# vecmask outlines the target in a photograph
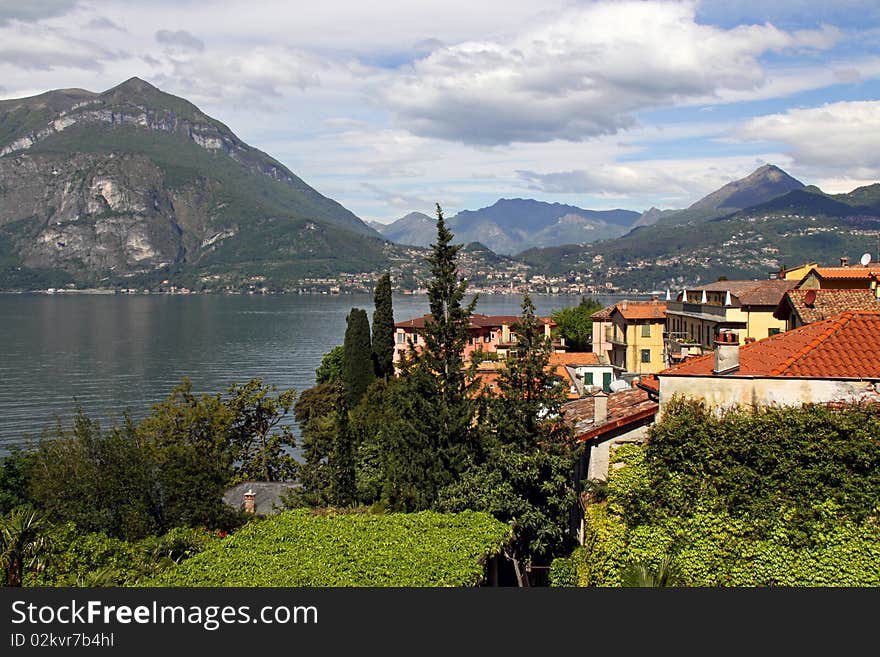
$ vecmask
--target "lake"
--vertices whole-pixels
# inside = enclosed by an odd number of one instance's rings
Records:
[[[257,376],[281,389],[303,390],[314,385],[315,370],[324,354],[343,340],[346,316],[352,307],[365,308],[372,319],[373,303],[371,295],[188,295],[0,295],[0,451],[62,421],[67,427],[77,405],[106,426],[119,420],[126,409],[137,419],[146,416],[151,405],[165,398],[184,376],[192,378],[194,390],[207,393],[224,392],[232,382],[243,383]],[[477,313],[519,315],[521,297],[510,295],[480,296]],[[394,318],[396,322],[428,312],[426,296],[394,295]],[[535,295],[533,299],[539,315],[579,303],[579,296]],[[622,297],[599,297],[607,305]]]

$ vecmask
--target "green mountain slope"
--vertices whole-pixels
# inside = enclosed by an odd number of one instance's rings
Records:
[[[148,283],[170,277],[182,283],[235,287],[248,280],[264,281],[269,286],[287,286],[300,277],[375,270],[387,263],[387,245],[379,234],[338,203],[320,194],[274,159],[238,139],[226,126],[202,113],[197,107],[135,78],[101,94],[75,90],[51,92],[32,98],[0,102],[0,288],[24,288],[65,277],[80,284]]]

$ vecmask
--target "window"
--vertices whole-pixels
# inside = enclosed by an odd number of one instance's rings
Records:
[[[396,335],[396,343],[399,344],[404,344],[405,338],[405,334],[402,332],[397,332]]]
[[[584,383],[587,385],[593,385],[594,381],[594,376],[592,372],[589,372],[584,374]]]
[[[650,337],[651,335],[651,325],[648,323],[646,323],[641,325],[641,337],[646,338]]]
[[[650,363],[651,361],[651,350],[649,349],[642,349],[641,352],[641,362],[644,363]]]
[[[489,343],[491,340],[490,336],[487,334],[483,336],[483,340],[485,343]]]
[[[768,336],[772,336],[780,333],[782,329],[776,328],[769,328],[768,331]]]

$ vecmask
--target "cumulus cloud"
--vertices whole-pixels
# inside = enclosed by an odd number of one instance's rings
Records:
[[[91,19],[86,25],[86,29],[97,30],[111,30],[119,32],[126,32],[126,30],[106,17],[101,16]]]
[[[47,71],[55,69],[74,68],[89,70],[100,70],[105,62],[118,59],[124,55],[117,51],[111,50],[87,40],[70,36],[59,30],[35,24],[18,26],[15,30],[5,30],[0,39],[0,64],[7,64],[22,70],[38,70]]]
[[[157,42],[173,49],[202,52],[205,47],[202,41],[186,30],[181,30],[173,31],[162,29],[155,32],[155,38]]]
[[[65,14],[77,4],[77,0],[16,0],[0,3],[0,26],[12,20],[27,21],[37,21],[42,19]]]
[[[817,168],[829,173],[833,170],[846,172],[854,178],[876,178],[880,172],[880,101],[850,101],[825,104],[815,108],[794,108],[782,113],[755,117],[744,124],[736,133],[741,139],[782,142],[788,146],[791,158],[799,165]]]
[[[635,124],[634,114],[639,110],[717,96],[725,90],[748,91],[759,89],[767,77],[759,57],[769,52],[793,49],[823,49],[831,47],[839,36],[835,30],[786,32],[769,25],[744,25],[729,29],[696,23],[693,3],[639,2],[601,2],[566,12],[554,20],[506,40],[471,41],[443,48],[416,62],[383,90],[383,97],[402,124],[417,134],[471,143],[504,144],[516,141],[579,140],[616,132]]]

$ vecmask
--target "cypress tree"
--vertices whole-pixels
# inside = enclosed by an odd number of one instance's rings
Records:
[[[379,279],[374,294],[374,301],[375,309],[373,314],[372,337],[373,354],[375,365],[375,371],[378,378],[387,378],[394,375],[393,357],[394,349],[394,324],[391,282],[390,276],[386,273]]]
[[[366,311],[358,308],[353,308],[347,318],[347,325],[344,341],[344,363],[342,375],[348,408],[353,408],[357,405],[367,388],[374,378],[374,371],[369,323]]]
[[[411,352],[401,376],[402,392],[395,410],[400,420],[389,433],[386,467],[385,495],[391,509],[412,511],[434,507],[439,490],[454,481],[478,459],[479,444],[473,426],[475,411],[464,369],[463,351],[469,339],[470,317],[476,305],[476,299],[463,306],[467,282],[458,278],[456,260],[460,246],[451,244],[453,236],[446,226],[439,203],[437,209],[437,239],[429,259],[432,277],[428,290],[431,317],[422,333],[425,343],[421,349]]]

